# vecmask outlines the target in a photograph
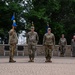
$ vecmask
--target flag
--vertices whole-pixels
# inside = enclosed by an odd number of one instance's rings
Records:
[[[13,15],[11,19],[11,20],[15,20],[15,16]]]
[[[14,14],[11,19],[13,22],[12,26],[13,24],[13,26],[17,26],[16,23]]]
[[[13,19],[13,26],[17,26],[16,23],[15,19],[14,21]]]

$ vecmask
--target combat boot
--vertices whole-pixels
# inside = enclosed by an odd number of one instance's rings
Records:
[[[27,61],[30,62],[32,62],[32,60]]]
[[[53,62],[51,60],[51,56],[48,56],[48,62],[52,63],[50,62]]]
[[[48,62],[48,58],[47,57],[45,62]]]
[[[15,63],[17,61],[15,61],[10,57],[10,58],[9,62],[13,63],[11,62]]]
[[[48,62],[52,63],[51,58],[50,59],[49,57]]]
[[[30,56],[30,60],[27,62],[32,62],[31,58]]]
[[[8,61],[11,63],[15,63],[17,61],[11,60]]]
[[[32,57],[31,62],[34,62],[34,58],[33,59]]]

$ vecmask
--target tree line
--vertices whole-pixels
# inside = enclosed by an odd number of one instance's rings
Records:
[[[47,23],[49,23],[49,27],[51,27],[52,31],[55,35],[56,40],[56,44],[58,44],[59,38],[60,38],[62,33],[64,33],[66,38],[67,38],[67,39],[68,44],[70,44],[72,37],[75,32],[75,0],[39,0],[41,1],[37,0],[27,0],[26,2],[22,0],[0,0],[0,36],[3,38],[8,35],[8,33],[11,28],[12,23],[11,18],[11,17],[13,14],[13,12],[15,12],[15,16],[16,22],[18,26],[17,27],[17,32],[19,33],[20,30],[26,30],[27,32],[29,31],[29,27],[31,26],[33,20],[33,22],[35,27],[35,31],[37,31],[39,35],[40,41],[39,39],[39,44],[42,44],[42,39],[45,32],[46,34],[46,29]],[[26,23],[20,22],[20,19],[23,18],[26,20]],[[26,24],[26,29],[25,27]],[[24,11],[26,12],[23,12]]]

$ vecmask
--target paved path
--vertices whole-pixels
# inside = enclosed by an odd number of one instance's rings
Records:
[[[35,62],[33,63],[29,63],[28,61],[28,57],[15,57],[15,60],[18,62],[14,63],[8,63],[9,60],[8,57],[0,57],[0,75],[75,75],[75,58],[71,57],[53,57],[52,59],[53,63],[47,63],[43,62],[45,61],[45,58],[41,56],[40,57],[36,57],[35,60]]]

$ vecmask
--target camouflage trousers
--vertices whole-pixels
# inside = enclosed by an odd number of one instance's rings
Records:
[[[75,57],[75,47],[72,47],[72,57]]]
[[[51,59],[52,55],[52,52],[53,48],[52,47],[54,46],[49,45],[45,45],[45,55],[46,59]]]
[[[16,47],[15,43],[14,45],[10,45],[10,59],[13,59]]]
[[[66,50],[65,46],[60,46],[60,54],[63,55],[64,55],[64,54]]]
[[[32,58],[33,60],[35,56],[36,46],[37,45],[30,45],[32,44],[28,45],[28,51],[30,60]]]

